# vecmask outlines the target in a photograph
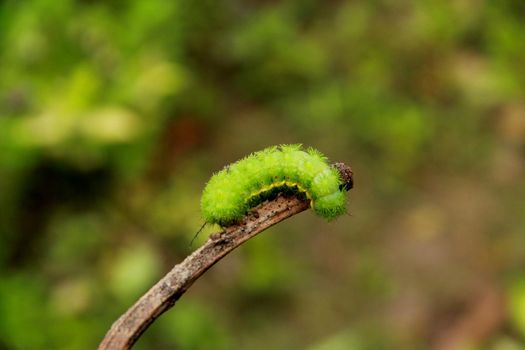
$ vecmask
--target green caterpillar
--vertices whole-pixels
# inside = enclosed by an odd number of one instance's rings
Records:
[[[352,186],[352,172],[350,168],[342,163],[336,163],[332,166],[328,164],[326,157],[318,151],[311,148],[303,150],[301,145],[282,145],[267,148],[263,150],[252,154],[226,167],[212,176],[204,189],[201,200],[201,210],[206,223],[215,223],[225,227],[239,222],[250,209],[280,192],[292,192],[306,197],[309,201],[316,214],[329,220],[346,213],[346,197],[343,190],[349,190]]]

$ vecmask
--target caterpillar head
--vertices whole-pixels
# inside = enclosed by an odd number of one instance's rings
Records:
[[[341,162],[337,162],[331,165],[339,172],[342,181],[340,185],[339,184],[339,188],[342,192],[343,189],[347,191],[349,191],[352,187],[353,189],[353,172],[350,166],[347,165]]]

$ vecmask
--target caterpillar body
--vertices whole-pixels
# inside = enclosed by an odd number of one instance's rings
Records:
[[[329,165],[325,156],[313,148],[303,149],[301,145],[282,145],[267,148],[252,154],[230,165],[213,175],[205,187],[201,199],[201,208],[203,217],[207,223],[214,223],[224,227],[237,223],[243,218],[250,209],[281,192],[291,192],[305,197],[310,203],[316,214],[329,220],[333,219],[342,214],[346,213],[346,201],[345,190],[349,190],[352,186],[352,171],[347,165],[340,163]]]

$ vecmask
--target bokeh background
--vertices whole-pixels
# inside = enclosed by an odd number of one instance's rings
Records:
[[[525,3],[521,0],[330,1],[92,0],[5,0],[0,2],[0,349],[94,349],[114,320],[156,281],[218,228],[207,228],[191,249],[189,242],[202,223],[199,208],[200,193],[211,173],[247,154],[270,145],[293,142],[315,147],[332,159],[353,165],[356,185],[350,193],[350,215],[328,223],[307,212],[291,218],[245,244],[204,275],[174,307],[162,317],[139,339],[136,349],[306,349],[310,350],[411,349],[464,349],[525,350]]]

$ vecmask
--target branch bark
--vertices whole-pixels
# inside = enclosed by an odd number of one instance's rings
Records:
[[[295,197],[278,196],[275,200],[261,204],[250,212],[241,223],[227,228],[220,232],[211,235],[206,243],[170,271],[144,295],[124,314],[114,323],[99,346],[98,350],[118,349],[130,349],[146,329],[163,313],[172,307],[175,303],[200,276],[223,257],[243,243],[254,236],[277,223],[310,207],[309,202],[301,200]]]
[[[211,235],[206,243],[169,272],[145,294],[124,314],[114,323],[99,346],[99,350],[117,349],[116,350],[130,349],[145,330],[163,313],[172,307],[175,303],[200,276],[223,257],[243,243],[266,229],[287,218],[310,208],[310,202],[294,196],[287,196],[279,195],[276,199],[262,204],[250,211],[239,224],[231,226],[220,232]],[[343,163],[335,163],[331,165],[339,172],[341,180],[340,190],[350,190],[353,186],[353,173],[351,168]]]

